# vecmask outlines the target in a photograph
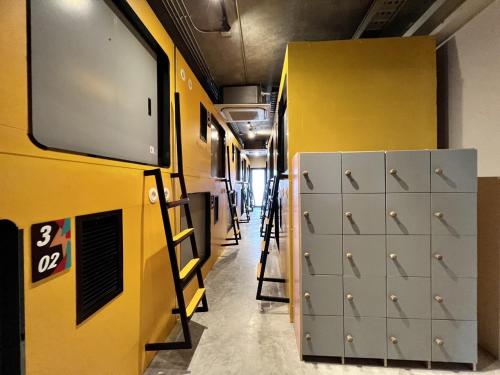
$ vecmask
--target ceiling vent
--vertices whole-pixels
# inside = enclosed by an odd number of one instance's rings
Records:
[[[261,91],[259,86],[239,86],[235,87],[227,87],[223,88],[223,104],[216,105],[217,108],[221,113],[225,120],[232,123],[265,122],[269,121],[269,115],[271,108],[271,104],[262,103],[262,98]]]

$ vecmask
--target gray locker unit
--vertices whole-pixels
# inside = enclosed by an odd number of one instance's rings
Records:
[[[300,308],[300,347],[302,356],[329,356],[402,360],[434,362],[455,362],[477,364],[477,171],[475,150],[420,150],[408,151],[326,153],[298,153],[298,186],[296,219],[299,236],[297,259],[299,272]]]

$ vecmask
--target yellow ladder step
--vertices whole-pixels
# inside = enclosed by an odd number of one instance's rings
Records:
[[[262,266],[262,263],[259,262],[257,266],[257,270],[256,275],[257,280],[259,279]]]
[[[261,251],[264,251],[265,247],[265,240],[262,240],[261,243]]]
[[[194,313],[197,307],[204,295],[206,290],[205,288],[202,288],[198,289],[193,297],[193,298],[188,305],[186,309],[186,313],[188,318],[191,317]]]
[[[180,279],[183,280],[192,272],[199,263],[200,262],[200,258],[196,258],[192,259],[181,269],[180,274]]]
[[[265,221],[265,225],[268,225],[269,223],[269,218],[266,218]]]
[[[194,228],[187,228],[174,236],[173,239],[174,244],[176,245],[178,244],[188,237],[194,232]]]

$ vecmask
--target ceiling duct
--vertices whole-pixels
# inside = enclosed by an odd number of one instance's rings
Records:
[[[262,103],[262,96],[260,86],[238,86],[234,87],[223,87],[223,104],[216,105],[217,109],[219,110],[226,121],[232,123],[255,123],[268,122],[270,116],[271,104],[266,103]]]

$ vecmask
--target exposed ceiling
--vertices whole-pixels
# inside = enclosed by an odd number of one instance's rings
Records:
[[[147,0],[173,38],[196,72],[200,80],[216,102],[222,102],[220,87],[242,85],[259,85],[264,92],[275,94],[262,97],[264,101],[272,104],[279,81],[287,43],[291,41],[312,41],[375,37],[423,35],[435,34],[458,8],[471,2],[489,4],[493,0]],[[246,124],[232,124],[234,132],[240,135],[247,148],[262,148],[272,123],[259,123],[257,135],[251,139],[247,137],[249,128]]]

